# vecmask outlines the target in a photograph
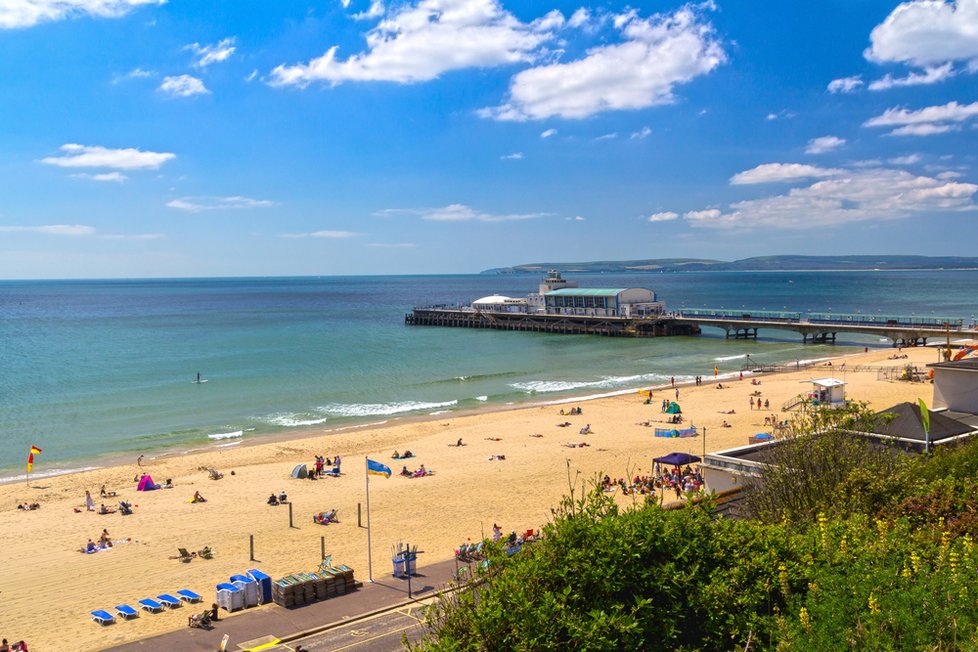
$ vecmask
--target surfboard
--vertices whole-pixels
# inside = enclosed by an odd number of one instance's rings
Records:
[[[199,380],[196,380],[190,381],[194,384],[198,384],[207,383],[208,381],[208,379],[203,379]]]

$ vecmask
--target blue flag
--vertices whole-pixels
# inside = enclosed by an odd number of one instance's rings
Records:
[[[378,462],[368,459],[367,460],[367,470],[368,474],[381,475],[390,478],[392,474],[390,467]]]

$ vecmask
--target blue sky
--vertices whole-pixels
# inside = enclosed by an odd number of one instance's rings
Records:
[[[767,3],[582,2],[493,0],[320,0],[315,2],[179,0],[0,0],[0,278],[52,278],[473,272],[517,263],[675,257],[737,258],[776,254],[973,254],[978,195],[978,0],[911,2],[839,1]]]

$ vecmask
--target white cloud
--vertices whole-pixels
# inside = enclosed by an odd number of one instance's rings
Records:
[[[545,139],[549,138],[553,136],[557,135],[558,131],[557,129],[552,128],[544,131],[540,133],[540,138]]]
[[[956,125],[938,124],[925,123],[923,124],[909,125],[897,128],[888,133],[889,136],[928,136],[937,135],[960,130],[960,126]]]
[[[571,217],[567,217],[566,216],[565,221],[572,221],[581,222],[586,221],[586,218],[578,215],[578,216]]]
[[[572,28],[579,28],[588,26],[591,20],[591,13],[587,8],[579,7],[570,17],[567,22],[568,26]]]
[[[415,248],[417,245],[414,243],[370,243],[366,246],[378,248],[390,248],[394,249],[401,248],[405,249],[410,248]]]
[[[388,81],[402,83],[414,83],[431,80],[448,71],[530,62],[537,59],[539,47],[554,36],[542,23],[522,23],[502,7],[498,0],[419,0],[397,7],[366,34],[367,49],[344,60],[337,59],[338,46],[333,46],[323,55],[304,64],[280,65],[272,71],[270,83],[275,86],[305,86],[317,81],[338,84],[347,81]]]
[[[110,149],[99,146],[88,146],[76,144],[65,144],[59,149],[66,154],[59,156],[42,158],[42,163],[68,168],[106,168],[119,170],[158,169],[169,160],[175,158],[175,154],[146,151],[142,151],[136,148],[116,149]]]
[[[86,15],[96,17],[112,18],[122,16],[134,8],[143,5],[163,5],[167,0],[3,0],[0,4],[0,29],[8,29],[30,27],[42,22],[62,20]]]
[[[509,154],[500,156],[500,160],[523,160],[524,156],[523,152],[514,152]]]
[[[531,68],[518,73],[511,82],[508,100],[501,106],[483,109],[478,113],[483,117],[518,121],[556,117],[580,119],[605,111],[639,109],[675,102],[674,87],[710,72],[726,60],[726,55],[719,42],[714,38],[712,25],[698,14],[699,7],[685,6],[672,14],[659,14],[643,20],[633,11],[617,16],[614,23],[624,39],[619,43],[591,48],[582,59],[566,63],[552,63]]]
[[[805,150],[806,153],[815,155],[833,151],[844,145],[847,140],[834,136],[824,136],[809,140],[808,144]]]
[[[401,215],[411,215],[418,216],[425,220],[444,222],[459,222],[474,221],[491,223],[495,222],[518,221],[545,217],[550,213],[501,214],[483,213],[463,204],[451,204],[443,207],[416,209],[385,209],[375,214],[382,216]]]
[[[969,211],[978,208],[974,201],[978,185],[914,175],[904,170],[878,169],[847,170],[833,178],[817,181],[806,187],[793,188],[787,193],[738,202],[730,205],[726,211],[715,209],[688,212],[685,216],[693,227],[734,228],[820,229],[848,223],[899,219],[917,215],[926,216],[936,212]]]
[[[113,182],[120,183],[125,181],[129,178],[124,174],[117,171],[113,172],[93,174],[85,173],[81,173],[70,175],[74,178],[88,179],[90,180],[102,182]]]
[[[827,90],[831,93],[851,93],[865,84],[859,75],[832,80],[828,85]]]
[[[778,112],[772,112],[767,114],[765,119],[768,121],[772,121],[780,119],[792,119],[797,117],[797,113],[787,109],[785,109]]]
[[[684,214],[683,218],[690,221],[694,224],[699,221],[707,221],[716,219],[721,216],[721,211],[718,209],[704,209],[706,210],[693,211],[689,211]]]
[[[756,166],[755,168],[735,174],[730,180],[731,185],[748,185],[766,183],[776,183],[797,181],[803,179],[834,177],[844,171],[837,169],[823,168],[811,165],[792,163],[770,163]]]
[[[599,136],[594,139],[597,141],[610,140],[618,138],[618,132],[610,132],[612,133],[607,133]]]
[[[638,131],[634,132],[630,135],[630,139],[635,140],[642,140],[651,135],[652,131],[648,126],[644,126]]]
[[[246,77],[245,77],[244,81],[249,83],[256,79],[258,75],[258,71],[259,70],[255,69]]]
[[[679,216],[676,212],[668,211],[651,214],[646,220],[653,223],[658,222],[672,221],[678,219]]]
[[[336,239],[344,239],[361,236],[361,234],[356,232],[339,230],[322,230],[308,233],[285,234],[281,237],[292,238],[313,238]]]
[[[188,97],[200,94],[208,94],[210,91],[206,88],[201,79],[186,74],[177,76],[166,76],[157,90],[175,97]]]
[[[227,210],[265,208],[277,205],[273,201],[256,199],[242,196],[229,196],[225,197],[185,197],[172,200],[166,203],[168,207],[189,212],[198,212],[216,210]]]
[[[878,91],[885,90],[896,87],[902,87],[922,85],[928,85],[940,82],[954,76],[955,72],[951,63],[944,64],[946,65],[929,67],[925,68],[923,73],[910,72],[906,77],[900,78],[895,78],[888,73],[884,77],[869,84],[868,88],[872,91]]]
[[[344,8],[348,8],[351,2],[351,0],[340,0],[340,2],[343,7]]]
[[[978,57],[978,0],[958,0],[952,3],[941,0],[903,2],[893,10],[882,23],[873,29],[870,36],[871,46],[863,53],[867,59],[878,63],[905,62],[919,67],[951,61],[972,60]]]
[[[222,62],[228,59],[236,51],[235,40],[234,36],[222,40],[214,44],[201,46],[199,43],[193,43],[184,47],[184,50],[188,50],[192,52],[197,56],[197,60],[192,64],[196,67],[203,68],[215,63]]]
[[[385,10],[383,0],[371,0],[370,4],[367,11],[354,14],[353,18],[357,20],[367,20],[379,17],[383,15]]]
[[[124,74],[117,75],[113,78],[112,83],[117,84],[125,80],[140,79],[155,76],[156,72],[145,70],[139,67],[137,67]]]
[[[890,135],[903,135],[926,136],[945,133],[959,129],[960,126],[946,123],[962,123],[978,116],[978,101],[964,106],[953,101],[947,104],[927,107],[916,111],[912,111],[904,108],[891,108],[863,123],[867,127],[899,127],[888,134]]]
[[[927,123],[948,122],[961,122],[978,116],[978,102],[966,105],[960,105],[955,100],[944,105],[926,107],[917,111],[912,111],[902,108],[895,108],[887,109],[884,113],[865,122],[864,126],[870,127],[881,126],[892,126]]]
[[[85,225],[77,225],[57,224],[55,225],[31,226],[6,226],[0,225],[0,232],[15,233],[34,233],[47,235],[68,236],[87,236],[94,235],[97,230],[93,227]]]
[[[887,160],[888,163],[894,165],[912,165],[920,162],[921,158],[920,154],[911,154],[909,155],[891,158]]]

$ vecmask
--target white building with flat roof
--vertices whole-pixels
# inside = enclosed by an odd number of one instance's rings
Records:
[[[664,304],[656,300],[656,295],[652,290],[641,288],[565,288],[549,291],[544,295],[545,309],[548,314],[561,314],[587,316],[629,317],[633,318],[660,315],[664,309]]]

